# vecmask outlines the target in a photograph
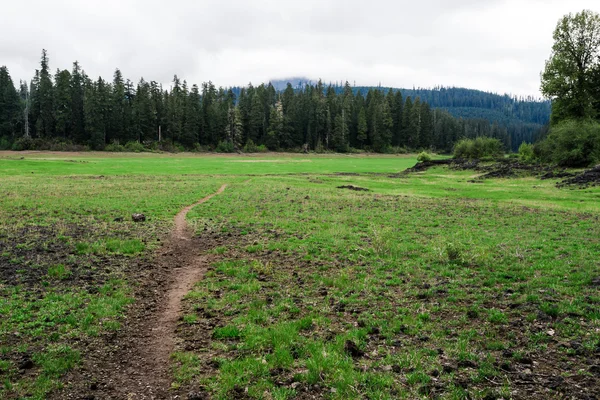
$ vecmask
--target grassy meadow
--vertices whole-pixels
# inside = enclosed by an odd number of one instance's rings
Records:
[[[204,392],[213,398],[302,399],[306,398],[353,399],[440,398],[444,399],[553,398],[592,396],[600,386],[600,224],[600,187],[582,190],[556,189],[556,181],[532,178],[473,180],[478,173],[437,167],[421,173],[401,174],[417,162],[414,156],[364,156],[263,154],[250,156],[21,153],[0,152],[0,399],[42,398],[65,385],[64,373],[80,367],[88,352],[97,350],[102,337],[119,329],[129,307],[135,303],[139,268],[151,268],[153,255],[172,227],[172,217],[182,208],[228,184],[226,192],[188,213],[188,221],[201,239],[217,244],[209,251],[212,263],[206,275],[185,298],[185,311],[177,332],[180,344],[172,357],[173,393]],[[143,225],[130,221],[134,211],[149,217]],[[348,184],[368,189],[362,192],[337,188]]]

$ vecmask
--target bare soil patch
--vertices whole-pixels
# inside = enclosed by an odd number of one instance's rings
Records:
[[[339,189],[345,189],[355,191],[369,191],[369,189],[355,186],[353,185],[343,185],[345,186],[340,186],[336,188]]]
[[[600,185],[600,165],[588,170],[587,170],[575,176],[571,175],[561,182],[556,185],[559,187],[574,187],[585,188]]]
[[[483,162],[479,160],[453,159],[447,159],[445,160],[435,160],[424,162],[419,162],[413,167],[400,174],[390,177],[397,177],[410,173],[423,172],[433,167],[445,165],[454,170],[471,170],[483,173],[471,182],[476,183],[486,179],[497,178],[515,178],[529,176],[536,176],[543,180],[549,179],[572,178],[562,182],[558,186],[575,185],[588,185],[594,182],[600,183],[600,166],[596,171],[591,170],[586,174],[576,175],[567,171],[563,168],[538,164],[531,164],[523,163],[517,160],[503,159],[496,160],[495,162]]]

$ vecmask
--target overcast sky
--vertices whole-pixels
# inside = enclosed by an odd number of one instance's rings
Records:
[[[550,53],[553,29],[561,15],[586,9],[600,11],[597,0],[330,0],[168,0],[21,0],[3,2],[0,18],[0,65],[7,65],[14,80],[30,79],[39,64],[41,49],[48,49],[51,68],[71,69],[72,62],[78,60],[90,77],[110,79],[118,66],[126,77],[136,81],[141,77],[168,85],[175,74],[193,84],[211,80],[218,86],[242,85],[295,76],[321,78],[326,82],[347,80],[358,85],[378,85],[400,87],[456,86],[523,95],[539,95],[539,75]]]

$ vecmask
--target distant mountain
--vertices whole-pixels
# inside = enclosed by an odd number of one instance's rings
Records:
[[[284,91],[287,87],[288,83],[290,83],[294,89],[298,89],[303,87],[307,84],[311,84],[314,82],[310,79],[305,77],[292,77],[294,78],[276,79],[269,81],[277,91]]]
[[[545,125],[549,122],[551,110],[551,102],[531,97],[521,97],[491,93],[472,89],[439,87],[432,89],[399,89],[405,97],[410,96],[414,98],[419,97],[435,108],[445,109],[456,117],[467,118],[487,119],[502,125],[519,121],[525,123]],[[367,92],[369,88],[364,88]],[[385,91],[390,89],[385,87]]]
[[[514,139],[512,147],[518,147],[521,140],[529,141],[534,139],[549,122],[551,110],[551,102],[533,97],[519,97],[506,94],[502,95],[473,89],[450,87],[438,87],[430,89],[415,88],[411,89],[404,89],[385,87],[353,86],[353,91],[365,95],[371,89],[377,89],[387,93],[390,89],[395,92],[399,90],[405,98],[409,96],[414,99],[418,97],[435,109],[444,109],[457,118],[485,120],[506,128]],[[300,89],[308,83],[312,83],[316,81],[303,77],[288,78],[270,81],[277,91],[285,90],[289,81],[294,89]],[[343,90],[343,84],[337,83],[332,85],[338,94]]]
[[[521,97],[504,94],[504,95],[472,89],[453,87],[438,87],[430,89],[415,88],[411,89],[385,87],[353,86],[354,93],[361,92],[364,96],[371,89],[378,89],[385,92],[391,90],[396,91],[400,90],[404,97],[420,98],[434,108],[445,109],[453,115],[460,118],[468,118],[485,119],[502,124],[518,121],[540,125],[544,125],[549,122],[551,110],[551,102],[533,97]],[[305,77],[295,77],[286,79],[272,80],[271,82],[277,91],[284,91],[289,81],[294,89],[299,89],[308,84],[317,82]],[[336,92],[343,91],[343,84],[331,84],[336,88]]]

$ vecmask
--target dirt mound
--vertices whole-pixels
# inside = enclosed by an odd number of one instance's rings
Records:
[[[525,164],[518,161],[511,161],[507,162],[503,160],[490,165],[481,167],[478,170],[486,173],[480,177],[480,179],[499,178],[509,178],[527,176],[535,176],[544,173],[550,172],[549,168],[536,164]]]
[[[369,189],[355,186],[353,185],[347,185],[343,186],[340,186],[336,188],[339,189],[346,189],[356,191],[370,191]]]
[[[450,169],[462,171],[469,170],[477,171],[483,174],[470,182],[476,183],[486,179],[495,178],[514,178],[532,176],[536,176],[542,179],[557,179],[574,177],[574,174],[568,172],[563,169],[557,169],[555,167],[538,164],[528,164],[512,159],[498,159],[493,162],[484,162],[480,160],[454,159],[449,159],[445,160],[437,160],[417,163],[414,167],[405,171],[405,173],[421,172],[435,166],[444,165],[448,165]],[[594,179],[592,176],[587,179]]]
[[[460,160],[446,159],[444,160],[433,160],[429,161],[419,162],[413,167],[411,168],[406,170],[405,173],[423,172],[433,167],[443,165],[449,165]]]
[[[589,170],[585,171],[580,174],[568,178],[557,184],[557,187],[564,187],[573,186],[581,188],[585,188],[600,185],[600,165],[599,165]]]
[[[561,179],[573,177],[576,175],[574,174],[564,170],[560,171],[551,171],[546,173],[539,177],[543,180],[552,179]]]

